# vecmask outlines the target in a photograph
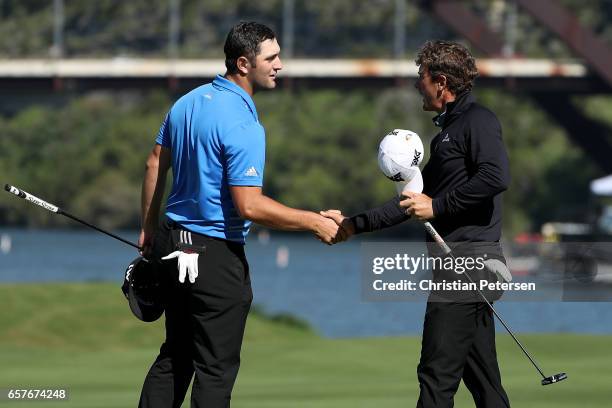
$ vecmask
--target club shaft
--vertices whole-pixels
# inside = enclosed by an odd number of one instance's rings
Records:
[[[518,339],[510,328],[503,319],[498,313],[482,292],[468,273],[465,270],[463,273],[472,284],[473,284],[480,295],[503,326],[523,352],[543,378],[545,378],[545,375],[533,358],[527,350]]]
[[[65,216],[84,225],[118,240],[142,251],[142,248],[135,244],[117,235],[89,223],[73,215],[50,203],[14,186],[6,184],[5,186],[5,190],[17,196],[33,203],[51,212]]]
[[[515,342],[543,378],[547,378],[531,355],[518,339],[510,328],[488,300],[484,294],[476,284],[467,271],[462,274],[473,284],[477,291],[500,322],[511,336]],[[454,258],[452,251],[430,222],[424,222],[427,231],[444,252],[444,254]]]
[[[129,245],[139,250],[143,249],[139,246],[117,235],[82,220],[75,216],[60,209],[59,209],[58,213],[93,229],[109,236]]]

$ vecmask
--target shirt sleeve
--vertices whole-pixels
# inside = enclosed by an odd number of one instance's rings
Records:
[[[167,148],[171,148],[171,141],[169,129],[169,122],[170,112],[168,112],[160,128],[156,139],[156,143],[162,146]]]
[[[502,138],[501,125],[493,113],[489,111],[483,111],[471,119],[471,123],[466,136],[466,147],[468,156],[475,172],[466,183],[449,192],[445,196],[437,198],[432,201],[432,206],[435,217],[455,215],[478,205],[507,189],[510,181],[509,162],[507,154]]]
[[[226,167],[228,180],[228,184],[232,186],[263,186],[263,177],[265,162],[265,133],[262,126],[257,123],[240,124],[226,134],[223,141],[224,155],[224,159]]]
[[[403,222],[410,218],[406,213],[404,209],[399,205],[400,197],[395,197],[378,207],[373,208],[349,218],[354,224],[356,234],[374,231],[394,226]]]

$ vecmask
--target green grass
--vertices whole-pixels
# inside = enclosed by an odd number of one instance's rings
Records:
[[[0,316],[0,388],[19,387],[63,386],[70,389],[69,402],[43,403],[44,407],[121,407],[136,406],[142,381],[163,338],[163,323],[145,324],[132,317],[118,287],[113,284],[80,284],[0,285],[0,293],[3,306]],[[379,408],[414,406],[418,392],[415,369],[418,361],[420,342],[418,337],[347,339],[324,339],[307,329],[280,319],[272,320],[255,313],[249,317],[242,357],[242,366],[234,392],[232,406],[250,408],[302,407],[315,408]],[[603,407],[609,405],[612,355],[609,351],[612,336],[555,335],[521,335],[522,339],[548,373],[564,370],[571,376],[566,382],[545,387],[540,386],[538,375],[507,335],[498,335],[498,351],[505,386],[514,407]],[[456,407],[474,406],[468,393],[462,385],[456,399]],[[8,402],[0,400],[0,407],[40,407],[40,403]]]

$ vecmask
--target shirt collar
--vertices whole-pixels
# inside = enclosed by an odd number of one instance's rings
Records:
[[[444,119],[447,111],[445,109],[445,111],[439,114],[432,118],[432,120],[435,126],[438,127],[442,128],[444,124]]]
[[[446,104],[445,111],[431,119],[435,126],[443,128],[452,121],[452,118],[459,115],[470,105],[475,102],[475,98],[470,91],[464,91],[458,95],[454,101]]]
[[[239,95],[245,102],[248,107],[252,113],[256,121],[259,122],[258,118],[258,114],[253,100],[251,96],[242,88],[231,81],[227,79],[221,75],[217,75],[213,81],[213,85],[222,88]]]

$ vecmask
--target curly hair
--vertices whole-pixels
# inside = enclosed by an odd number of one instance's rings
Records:
[[[426,66],[432,78],[443,74],[447,79],[447,87],[453,94],[457,95],[467,90],[471,90],[475,79],[478,75],[478,71],[475,62],[474,58],[466,47],[458,43],[449,41],[435,40],[437,41],[428,41],[422,46],[417,55],[415,61],[418,66]]]

